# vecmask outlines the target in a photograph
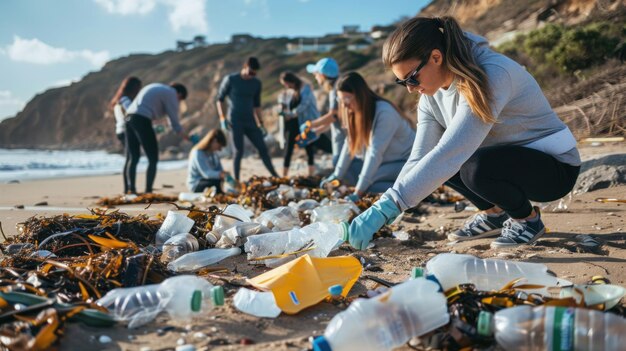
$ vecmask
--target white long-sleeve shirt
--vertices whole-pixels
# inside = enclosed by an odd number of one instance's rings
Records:
[[[125,124],[126,112],[133,101],[127,96],[122,96],[117,104],[115,105],[113,110],[116,121],[116,128],[115,130],[116,134],[121,134],[125,132]]]

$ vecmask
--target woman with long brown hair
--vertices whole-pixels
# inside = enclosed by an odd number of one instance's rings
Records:
[[[392,186],[411,152],[411,144],[415,138],[415,131],[412,123],[392,103],[373,92],[361,75],[355,72],[351,72],[339,78],[337,84],[338,96],[340,103],[340,115],[347,129],[347,138],[344,144],[334,171],[330,176],[323,180],[321,186],[337,178],[346,184],[355,186],[355,193],[350,197],[354,199],[367,192],[382,193]]]
[[[128,152],[126,145],[126,129],[125,125],[126,123],[127,111],[132,102],[142,88],[142,83],[139,78],[132,76],[123,80],[110,102],[110,106],[113,110],[116,121],[115,131],[117,138],[122,144],[124,147],[124,153]],[[125,171],[123,171],[124,187],[124,194],[128,193],[129,187],[127,176]]]
[[[521,66],[505,56],[491,50],[484,38],[463,31],[453,17],[430,18],[418,17],[406,21],[388,38],[383,48],[383,62],[397,76],[396,83],[405,86],[410,93],[419,92],[417,135],[410,158],[394,185],[370,208],[354,220],[350,227],[350,242],[355,247],[364,248],[378,229],[398,216],[402,211],[414,206],[443,183],[457,190],[482,211],[473,217],[465,227],[448,236],[452,240],[466,240],[501,234],[490,246],[497,248],[519,246],[534,242],[546,232],[538,208],[531,205],[530,201],[546,202],[556,200],[571,191],[577,179],[581,162],[573,134],[553,111],[534,78]]]
[[[189,158],[187,184],[189,190],[193,192],[202,192],[207,188],[215,186],[217,194],[222,193],[221,183],[228,173],[224,171],[218,153],[227,143],[225,135],[221,129],[213,129],[207,133],[205,137],[198,142],[190,151]]]

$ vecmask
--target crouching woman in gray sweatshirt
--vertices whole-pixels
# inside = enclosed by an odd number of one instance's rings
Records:
[[[406,87],[410,93],[417,92],[422,95],[419,102],[417,134],[411,155],[394,185],[370,208],[352,221],[349,232],[351,245],[363,249],[378,229],[398,216],[401,212],[417,204],[444,182],[462,194],[482,211],[471,219],[464,227],[448,237],[453,240],[465,240],[501,234],[491,243],[492,247],[510,247],[532,243],[545,233],[538,207],[532,207],[530,201],[546,202],[561,198],[574,187],[580,168],[580,159],[572,133],[553,111],[534,78],[521,66],[505,56],[491,50],[484,38],[462,31],[453,17],[437,18],[413,18],[402,24],[387,40],[383,49],[383,62],[397,77],[396,82]]]
[[[347,129],[347,138],[344,144],[334,171],[331,175],[322,181],[322,187],[331,181],[337,179],[348,185],[355,186],[355,193],[350,196],[353,200],[367,192],[382,193],[392,186],[410,155],[412,142],[415,138],[415,131],[412,123],[390,102],[384,99],[371,90],[362,76],[355,72],[351,72],[339,78],[337,83],[338,97],[340,104],[340,114]]]

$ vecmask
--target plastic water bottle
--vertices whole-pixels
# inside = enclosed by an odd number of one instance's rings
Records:
[[[248,255],[248,260],[252,260],[256,258],[272,256],[272,258],[262,260],[265,265],[269,267],[276,267],[304,254],[308,254],[313,257],[327,257],[330,252],[335,249],[347,239],[348,227],[346,223],[334,223],[316,222],[302,228],[295,228],[289,231],[261,234],[248,237],[244,248]],[[276,257],[284,254],[289,254],[285,257]],[[312,250],[302,251],[308,248],[312,248]],[[293,254],[297,251],[301,251],[299,254]]]
[[[524,283],[543,285],[542,289],[523,289],[531,292],[540,293],[549,296],[547,287],[556,286],[568,282],[558,279],[548,272],[548,267],[542,264],[491,259],[481,259],[470,255],[443,253],[434,257],[427,262],[425,272],[427,276],[434,277],[444,291],[459,284],[470,283],[474,284],[478,290],[499,290],[508,283],[519,278],[524,278]]]
[[[284,231],[289,230],[300,225],[300,220],[298,212],[294,207],[282,206],[277,208],[265,211],[258,217],[254,219],[254,222],[261,224],[273,231]]]
[[[324,206],[321,206],[314,209],[311,214],[311,222],[333,222],[337,223],[342,222],[348,222],[354,215],[358,215],[360,211],[356,205],[352,202],[347,203]]]
[[[165,263],[170,262],[185,254],[199,250],[199,244],[197,240],[194,236],[185,233],[176,235],[167,240],[163,245],[163,251],[160,260]]]
[[[370,351],[391,350],[404,344],[412,337],[422,335],[449,323],[449,316],[445,296],[438,291],[439,286],[433,282],[422,278],[408,281],[395,286],[384,293],[371,299],[356,299],[347,310],[336,315],[329,323],[325,331],[324,335],[315,339],[313,345],[315,351]]]
[[[624,350],[626,343],[626,319],[614,314],[588,309],[581,308],[546,306],[519,306],[500,310],[494,314],[484,311],[478,317],[478,330],[480,334],[487,336],[495,335],[496,342],[505,350],[516,350],[520,351],[531,350],[599,350],[610,351]]]
[[[171,237],[177,234],[185,233],[189,233],[195,223],[191,218],[187,217],[187,215],[181,212],[175,211],[168,211],[167,215],[161,226],[157,232],[155,242],[160,247],[166,241]]]
[[[182,275],[166,279],[160,284],[155,284],[129,288],[118,288],[110,291],[96,303],[106,308],[116,321],[129,321],[128,328],[135,328],[150,322],[162,311],[166,310],[172,319],[179,320],[186,320],[205,313],[214,306],[223,305],[224,295],[222,286],[214,286],[204,279],[189,275]]]
[[[167,268],[175,272],[193,272],[221,261],[229,257],[238,255],[242,252],[240,248],[232,248],[228,249],[209,249],[188,253],[169,263]]]

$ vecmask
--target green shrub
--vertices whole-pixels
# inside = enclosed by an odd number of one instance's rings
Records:
[[[541,62],[545,60],[548,54],[560,41],[563,35],[564,28],[559,25],[549,24],[542,28],[531,32],[525,37],[523,44],[523,49],[527,55],[538,62]]]
[[[607,31],[602,29],[600,26],[586,26],[588,27],[570,29],[564,33],[561,39],[558,43],[547,55],[547,59],[555,64],[564,72],[570,73],[604,63],[607,58],[612,54],[619,41],[614,37],[609,37],[602,34]]]

